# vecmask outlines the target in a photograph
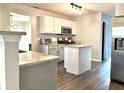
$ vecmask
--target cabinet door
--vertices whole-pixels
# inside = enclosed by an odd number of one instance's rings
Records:
[[[49,50],[48,54],[51,55],[59,56],[58,53],[59,51],[56,49],[49,49]]]
[[[58,51],[59,53],[58,48],[58,46],[50,45],[49,46],[48,54],[51,55],[59,56],[58,53],[59,55]]]
[[[71,23],[72,27],[72,34],[77,34],[77,23],[72,21]]]
[[[61,34],[61,29],[62,23],[62,19],[58,18],[55,18],[55,33]]]
[[[62,48],[59,48],[59,55],[62,61],[63,59],[64,61],[64,47],[60,47]]]
[[[43,33],[53,33],[54,31],[54,17],[48,16],[44,16],[40,17],[40,32]]]
[[[45,32],[49,33],[53,33],[54,31],[54,18],[49,16],[45,16]]]

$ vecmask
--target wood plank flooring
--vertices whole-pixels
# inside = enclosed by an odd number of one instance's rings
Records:
[[[64,64],[63,63],[59,63],[58,66],[58,80],[57,87],[58,85],[58,90],[124,90],[124,83],[117,82],[115,81],[111,81],[110,78],[110,61],[111,60],[100,63],[96,62],[92,62],[92,68],[91,70],[86,72],[86,73],[80,75],[76,75],[66,72],[64,68]]]

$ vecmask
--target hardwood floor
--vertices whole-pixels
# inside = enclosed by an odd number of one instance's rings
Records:
[[[58,90],[124,90],[124,83],[117,82],[115,81],[111,81],[110,78],[110,61],[106,61],[102,63],[92,62],[92,68],[91,70],[86,72],[86,73],[80,75],[76,75],[69,73],[64,70],[64,65],[63,63],[59,63],[58,66],[58,80],[57,87],[58,85]]]

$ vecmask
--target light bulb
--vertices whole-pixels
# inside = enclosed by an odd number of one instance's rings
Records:
[[[78,9],[79,8],[75,7],[75,14],[78,14]]]
[[[71,2],[72,7],[71,11],[73,11],[71,12],[77,15],[80,15],[82,12],[82,7],[76,4],[72,3]]]
[[[78,13],[80,16],[82,14],[82,10],[83,9],[79,8]]]
[[[76,7],[72,6],[72,13],[75,13],[75,8]]]

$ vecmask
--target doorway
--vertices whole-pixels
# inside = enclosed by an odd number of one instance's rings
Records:
[[[17,31],[26,32],[26,35],[21,37],[21,39],[19,43],[19,50],[28,51],[32,50],[31,49],[31,42],[32,44],[31,38],[32,40],[32,36],[31,33],[32,35],[31,30],[31,23],[30,16],[20,14],[11,12],[10,15],[10,27],[11,31]]]
[[[106,24],[103,20],[102,25],[102,61],[104,61],[105,57],[105,28]]]

